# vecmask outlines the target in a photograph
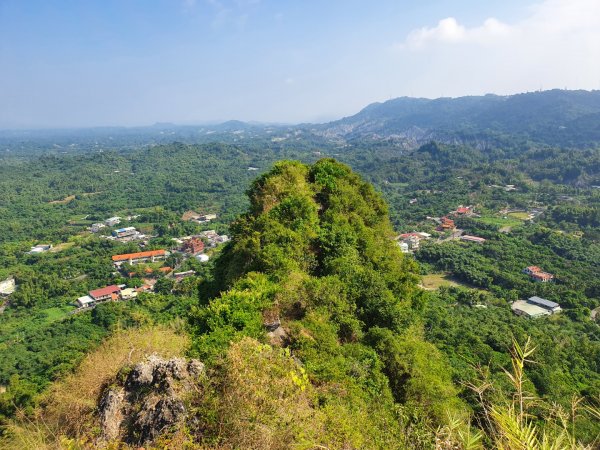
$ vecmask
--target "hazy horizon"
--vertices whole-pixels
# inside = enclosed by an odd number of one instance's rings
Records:
[[[242,120],[234,118],[219,120],[208,120],[200,122],[193,122],[185,123],[166,120],[152,123],[130,125],[116,124],[107,124],[76,126],[44,126],[22,127],[0,127],[0,132],[9,132],[14,131],[18,132],[31,131],[69,131],[120,128],[124,129],[147,128],[164,126],[187,127],[205,127],[218,126],[230,122],[242,122],[249,125],[268,126],[298,126],[304,124],[312,124],[317,125],[331,122],[355,115],[370,105],[380,103],[401,98],[424,99],[428,100],[455,99],[466,97],[473,97],[491,95],[506,97],[527,94],[540,93],[563,89],[554,88],[540,91],[517,92],[509,94],[499,94],[491,93],[476,95],[468,95],[452,97],[411,97],[405,96],[379,101],[374,101],[347,115],[332,118],[318,122],[314,121],[296,122],[272,122],[252,120]],[[571,89],[567,89],[571,92],[576,91],[595,92],[599,90]]]
[[[150,126],[154,124],[205,125],[233,120],[279,124],[322,123],[354,114],[369,104],[403,96],[432,98],[487,94],[510,95],[544,89],[595,90],[600,88],[600,43],[600,2],[589,0],[511,0],[495,4],[466,0],[449,3],[437,0],[415,4],[405,1],[382,0],[375,6],[359,0],[323,2],[282,3],[271,0],[179,0],[79,2],[60,0],[55,2],[3,0],[0,9],[0,129],[37,129]]]

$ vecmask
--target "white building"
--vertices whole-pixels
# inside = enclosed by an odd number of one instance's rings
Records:
[[[121,219],[121,218],[116,216],[114,217],[113,217],[106,219],[104,223],[109,227],[112,227],[120,223]]]
[[[101,229],[106,227],[106,225],[102,223],[95,223],[90,226],[90,230],[92,233],[96,233],[100,231]]]
[[[27,253],[32,254],[37,254],[45,252],[51,249],[53,245],[49,244],[39,244],[30,248],[32,249]]]
[[[124,227],[126,228],[121,228],[113,231],[112,234],[118,238],[126,237],[135,235],[139,232],[133,227]]]
[[[206,214],[198,217],[197,220],[200,223],[204,223],[209,222],[216,219],[218,215],[214,214]]]
[[[209,261],[209,256],[205,254],[200,254],[195,257],[199,260],[197,261],[204,263]]]
[[[536,318],[554,314],[560,312],[561,308],[559,304],[536,296],[533,296],[526,300],[520,300],[513,302],[511,308],[515,314],[531,318]]]
[[[7,296],[15,292],[16,288],[16,283],[14,279],[15,278],[8,278],[8,279],[1,281],[0,282],[0,296]]]
[[[80,297],[77,299],[77,303],[80,308],[83,308],[91,306],[95,303],[95,300],[91,297],[89,295],[85,295],[85,296]]]
[[[132,288],[126,288],[121,291],[120,295],[122,300],[127,300],[135,298],[138,294],[136,290]]]

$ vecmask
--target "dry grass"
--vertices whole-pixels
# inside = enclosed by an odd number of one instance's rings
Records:
[[[113,379],[121,367],[139,362],[152,353],[165,357],[181,356],[189,345],[188,338],[178,334],[168,327],[154,327],[145,329],[133,329],[117,331],[97,349],[86,356],[76,371],[51,387],[42,400],[42,406],[38,409],[34,418],[22,416],[11,424],[9,438],[0,441],[0,448],[10,450],[25,449],[92,448],[82,443],[91,441],[91,433],[97,425],[94,419],[94,413],[102,388]],[[67,435],[75,440],[67,439]]]
[[[422,275],[422,285],[424,289],[429,290],[433,290],[437,289],[442,286],[446,286],[451,287],[460,286],[461,284],[454,280],[447,274],[431,274],[427,275]]]
[[[61,251],[66,250],[74,246],[76,244],[73,242],[66,242],[54,246],[50,251],[52,253],[60,252]]]
[[[260,344],[252,339],[246,338],[231,347],[227,355],[223,388],[220,401],[221,422],[219,426],[222,440],[233,448],[258,449],[287,449],[294,444],[303,443],[299,448],[314,448],[315,438],[321,430],[322,424],[311,405],[313,393],[304,372],[286,351]]]
[[[525,212],[511,212],[507,214],[508,217],[524,221],[529,220],[529,213]]]
[[[76,198],[76,196],[74,195],[68,195],[70,196],[66,196],[64,199],[51,201],[47,202],[50,204],[66,204],[70,202]]]

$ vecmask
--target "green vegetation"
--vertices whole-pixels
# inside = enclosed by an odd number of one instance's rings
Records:
[[[428,448],[438,438],[466,448],[465,435],[488,447],[503,445],[511,449],[502,427],[520,431],[531,422],[538,440],[560,429],[548,405],[567,411],[575,395],[582,409],[569,435],[595,446],[600,428],[586,411],[600,395],[600,332],[589,313],[600,304],[600,188],[600,150],[591,144],[584,149],[555,148],[503,136],[497,143],[478,146],[432,143],[408,150],[395,142],[357,138],[342,145],[306,137],[276,143],[261,135],[244,143],[187,145],[179,144],[61,155],[22,152],[16,157],[3,156],[0,168],[0,280],[14,275],[19,286],[0,318],[0,384],[8,390],[0,395],[1,420],[9,422],[18,411],[39,411],[41,396],[55,380],[61,380],[115,330],[175,322],[191,336],[189,354],[202,358],[216,375],[197,417],[202,430],[193,438],[206,446],[260,446],[257,429],[263,427],[293,443],[315,443],[333,448],[369,446],[384,448]],[[144,294],[132,301],[103,304],[93,310],[72,314],[74,300],[91,289],[114,283],[140,286],[145,267],[136,265],[134,279],[112,273],[111,254],[139,251],[138,244],[118,244],[89,233],[85,227],[113,216],[140,215],[126,223],[151,235],[146,248],[174,248],[172,239],[214,228],[235,238],[225,248],[210,254],[215,263],[202,264],[192,259],[181,263],[180,270],[195,270],[197,276],[175,283],[169,277],[159,277],[155,294]],[[513,341],[524,344],[529,336],[536,347],[532,363],[524,363],[522,383],[537,403],[529,407],[527,421],[508,401],[517,388],[505,374],[511,368]],[[454,217],[458,228],[487,240],[483,245],[439,238],[434,219],[448,214],[460,205],[474,205],[475,217]],[[509,302],[536,295],[558,302],[565,309],[561,314],[533,321],[513,315]],[[401,255],[392,238],[399,232],[418,231],[434,234],[412,255]],[[555,283],[535,283],[521,271],[532,264],[556,275]],[[218,221],[203,225],[182,220],[183,212],[218,213]],[[26,254],[33,243],[54,243],[53,251],[37,255]],[[261,402],[262,394],[270,399],[279,388],[284,394],[279,405]],[[299,418],[296,428],[286,428],[288,410]],[[334,155],[362,175],[372,186],[343,164],[321,156]],[[492,385],[482,400],[475,388],[488,383]],[[250,420],[257,424],[243,439],[241,431]],[[257,178],[249,166],[272,170]],[[284,158],[304,161],[275,163]],[[168,266],[181,262],[171,256]],[[276,334],[266,334],[281,323]]]

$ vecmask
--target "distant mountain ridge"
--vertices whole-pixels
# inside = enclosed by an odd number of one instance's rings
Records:
[[[309,139],[317,145],[325,141],[343,143],[359,140],[389,141],[404,148],[413,149],[432,141],[450,144],[467,144],[482,149],[530,142],[567,147],[588,147],[600,145],[600,90],[588,91],[550,90],[504,96],[492,95],[429,99],[423,98],[401,97],[381,103],[372,103],[354,115],[326,123],[317,124],[309,123],[295,125],[251,122],[232,120],[221,123],[194,125],[181,125],[161,123],[143,127],[103,127],[68,129],[0,130],[0,148],[17,152],[22,148],[39,147],[40,151],[53,147],[64,152],[118,147],[137,148],[148,145],[167,144],[175,141],[192,144],[220,141],[234,143],[244,140],[259,139],[276,142],[288,139]]]
[[[552,90],[504,96],[493,95],[430,99],[403,97],[369,105],[356,114],[336,121],[311,127],[312,132],[330,139],[350,140],[363,138],[384,139],[393,139],[403,142],[406,146],[419,145],[432,139],[448,142],[458,142],[493,139],[506,135],[510,135],[548,144],[573,145],[587,145],[600,142],[600,91],[581,91]]]

